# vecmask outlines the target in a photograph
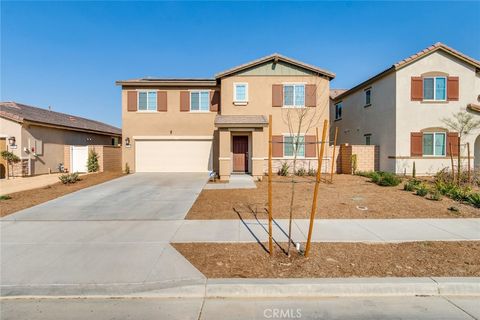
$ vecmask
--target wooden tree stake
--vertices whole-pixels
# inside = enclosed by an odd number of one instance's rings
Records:
[[[268,171],[268,220],[269,242],[269,252],[270,256],[273,256],[273,249],[272,228],[272,147],[273,149],[272,142],[273,144],[272,137],[272,115],[269,115],[269,138]]]
[[[471,172],[470,155],[470,145],[468,141],[466,145],[467,147],[467,164],[468,168],[467,166],[468,174],[468,183],[472,182],[471,181]]]
[[[309,229],[306,246],[305,252],[305,256],[308,257],[309,252],[311,243],[311,238],[312,236],[314,219],[317,207],[317,201],[319,185],[321,178],[321,174],[322,164],[326,134],[328,126],[328,120],[324,121],[322,136],[320,153],[317,153],[318,157],[317,164],[317,172],[315,184],[312,204],[310,216],[310,220]],[[318,137],[319,139],[318,128],[316,128],[316,137],[317,143],[319,142]]]
[[[450,156],[451,160],[451,164],[452,168],[451,167],[452,173],[452,180],[454,184],[455,182],[455,172],[454,165],[452,145],[453,144],[449,143]]]
[[[334,168],[335,162],[335,154],[337,139],[338,131],[338,127],[336,127],[335,130],[334,140],[333,149],[332,157],[331,172],[330,183],[333,183]]]

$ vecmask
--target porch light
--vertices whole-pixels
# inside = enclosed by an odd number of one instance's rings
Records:
[[[15,146],[16,142],[16,138],[13,136],[12,136],[8,138],[9,145],[11,146]]]
[[[125,139],[125,144],[126,146],[130,146],[130,138],[128,137],[126,138]]]

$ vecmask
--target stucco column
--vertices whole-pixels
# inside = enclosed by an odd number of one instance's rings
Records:
[[[268,147],[267,141],[268,137],[265,136],[265,132],[262,127],[258,129],[255,129],[252,133],[252,176],[260,179],[264,176],[265,158],[267,157]]]
[[[229,180],[232,169],[231,143],[231,132],[225,129],[221,129],[219,132],[219,174],[221,180]]]

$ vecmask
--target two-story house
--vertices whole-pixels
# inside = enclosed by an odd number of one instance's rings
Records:
[[[411,173],[414,161],[418,174],[426,175],[433,174],[439,170],[451,166],[450,153],[457,157],[459,151],[457,147],[458,135],[446,126],[443,119],[452,118],[453,114],[462,111],[469,112],[479,117],[480,85],[480,62],[440,43],[438,43],[391,66],[391,67],[354,87],[335,96],[331,105],[330,114],[332,125],[339,128],[339,143],[378,145],[380,150],[380,170],[398,173]],[[461,154],[465,159],[467,155],[465,145],[469,143],[471,151],[471,165],[480,166],[480,139],[478,130],[469,134],[461,140]]]
[[[316,162],[316,145],[308,143],[316,141],[314,128],[322,125],[324,119],[329,119],[329,81],[334,78],[334,73],[276,54],[268,56],[219,73],[212,79],[164,79],[144,78],[116,82],[122,87],[123,161],[133,172],[201,172],[216,171],[222,180],[229,180],[231,173],[247,173],[259,178],[264,175],[268,153],[268,116],[272,114],[273,148],[274,165],[279,166],[282,161],[289,161],[293,157],[295,142],[299,142],[297,154],[303,163]],[[311,125],[299,134],[294,134],[296,108],[305,108]]]

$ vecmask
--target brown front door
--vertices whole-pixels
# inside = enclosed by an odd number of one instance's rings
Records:
[[[248,136],[233,136],[233,172],[248,172]]]

